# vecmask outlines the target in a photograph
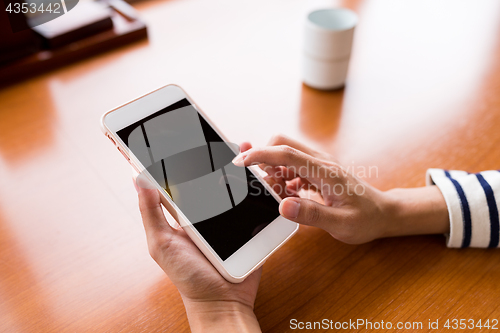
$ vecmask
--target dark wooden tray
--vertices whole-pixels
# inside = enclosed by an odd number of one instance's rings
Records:
[[[122,0],[113,0],[112,13],[113,29],[108,30],[53,50],[42,50],[18,60],[11,62],[0,67],[0,85],[3,86],[34,76],[77,61],[136,41],[147,38],[147,26],[139,19],[138,19],[133,8]]]

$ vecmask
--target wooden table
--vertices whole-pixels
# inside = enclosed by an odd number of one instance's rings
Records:
[[[495,0],[471,1],[348,1],[340,4],[356,10],[360,14],[347,88],[343,91],[318,92],[300,84],[301,35],[303,19],[309,10],[338,3],[330,1],[266,0],[239,1],[225,0],[175,0],[143,2],[136,6],[149,26],[151,39],[0,90],[0,332],[184,332],[189,330],[181,299],[175,287],[148,255],[129,166],[99,131],[99,117],[105,111],[172,81],[183,86],[220,128],[235,142],[248,140],[263,146],[272,134],[280,132],[336,155],[345,166],[375,166],[378,171],[368,181],[380,188],[423,186],[426,168],[435,167],[473,171],[500,168],[500,2]],[[343,245],[321,230],[305,227],[265,264],[255,310],[264,332],[289,332],[291,319],[305,321],[366,319],[375,322],[422,322],[424,327],[438,319],[441,327],[447,319],[500,319],[500,251],[475,249],[459,250],[447,249],[442,235],[380,240],[360,246]]]

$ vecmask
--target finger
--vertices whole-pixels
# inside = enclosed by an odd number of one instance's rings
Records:
[[[277,146],[284,145],[289,146],[303,152],[307,154],[315,157],[319,157],[323,154],[301,143],[282,134],[277,134],[272,137],[268,143],[268,146]]]
[[[296,192],[300,191],[302,188],[306,187],[309,182],[303,181],[302,178],[297,177],[297,178],[294,179],[287,182],[287,188]]]
[[[270,176],[267,176],[263,177],[263,179],[271,188],[276,184],[276,180],[272,177]]]
[[[250,142],[243,142],[242,144],[241,142],[240,148],[240,152],[244,152],[252,148],[252,146]]]
[[[334,220],[334,214],[333,216],[334,209],[308,199],[298,198],[287,198],[280,203],[279,210],[282,216],[290,220],[301,224],[319,227],[327,230]]]
[[[296,173],[289,169],[285,167],[281,166],[273,166],[265,164],[260,164],[261,168],[269,175],[275,178],[276,179],[282,179],[286,181],[288,181],[296,178],[297,177]]]
[[[137,191],[139,191],[138,187],[139,188],[150,189],[155,189],[155,187],[147,177],[144,173],[134,173],[136,174],[133,174],[134,187],[135,186]]]
[[[326,178],[330,174],[332,170],[327,169],[323,163],[317,159],[298,150],[287,146],[272,146],[274,147],[254,148],[238,155],[233,161],[234,164],[238,166],[248,166],[263,163],[274,166],[284,166],[291,170],[297,176],[311,180],[314,182],[320,181],[321,177]],[[329,168],[334,168],[334,166],[329,166]]]
[[[287,187],[296,191],[300,191],[301,189],[310,190],[317,192],[319,191],[319,188],[315,185],[311,183],[306,179],[297,177],[297,178],[287,182]]]
[[[169,242],[175,231],[169,224],[165,217],[161,206],[160,195],[156,189],[147,189],[139,187],[138,193],[139,199],[139,206],[148,241],[148,243],[151,255],[155,258],[155,253],[160,244],[164,245]]]
[[[299,197],[298,190],[292,187],[289,187],[288,184],[285,188],[284,194],[286,195],[282,196],[282,199],[289,197]]]
[[[262,163],[258,165],[261,170],[267,173],[267,175],[272,177],[276,179],[277,180],[282,179],[286,181],[296,178],[298,176],[292,171],[287,169],[287,168],[280,166],[273,166],[263,163]]]
[[[282,184],[272,177],[268,176],[267,176],[263,178],[266,183],[267,183],[279,196],[282,191]]]

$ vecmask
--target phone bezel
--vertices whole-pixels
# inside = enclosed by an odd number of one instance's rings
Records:
[[[154,184],[161,194],[162,202],[165,207],[219,272],[229,281],[235,283],[242,282],[245,278],[259,267],[298,230],[298,224],[279,216],[249,241],[224,261],[222,260],[198,231],[186,218],[182,212],[149,173],[116,133],[120,130],[180,100],[186,98],[225,142],[231,143],[226,137],[200,108],[196,104],[184,90],[176,85],[172,84],[160,88],[105,113],[101,119],[101,127],[106,136],[110,138],[125,156],[137,172],[142,173]],[[255,169],[255,167],[248,168],[273,196],[279,203],[281,199],[270,186],[266,183]],[[239,153],[231,146],[234,152]]]

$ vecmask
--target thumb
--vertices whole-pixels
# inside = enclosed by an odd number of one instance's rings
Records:
[[[324,228],[332,218],[332,214],[328,207],[318,203],[312,200],[299,198],[287,198],[281,201],[279,209],[281,215],[290,220],[302,224]]]
[[[164,245],[172,240],[172,238],[175,234],[175,230],[171,227],[166,219],[161,206],[160,194],[159,194],[157,189],[149,189],[138,186],[134,183],[138,191],[139,203],[139,207],[146,233],[149,251],[153,259],[157,260],[161,254],[161,249],[166,247]]]

